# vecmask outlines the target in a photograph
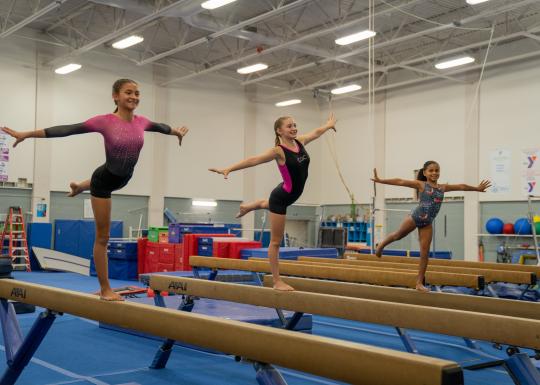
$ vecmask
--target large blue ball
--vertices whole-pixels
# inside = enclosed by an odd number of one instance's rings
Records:
[[[497,218],[491,218],[486,222],[486,226],[485,226],[488,233],[493,234],[502,234],[504,225],[504,223],[501,219]]]
[[[527,218],[519,218],[514,224],[514,230],[515,234],[525,235],[529,235],[532,234],[532,227]]]

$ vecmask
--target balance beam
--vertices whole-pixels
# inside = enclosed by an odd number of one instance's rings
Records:
[[[425,277],[425,281],[427,284],[440,286],[461,286],[479,290],[484,287],[484,277],[477,274],[469,274],[427,271]],[[328,258],[315,258],[318,260],[314,262],[308,260],[290,261],[284,262],[287,264],[292,264],[327,267],[342,267],[350,269],[375,270],[388,272],[407,273],[407,274],[413,272],[417,274],[414,268],[415,266],[411,264],[412,269],[404,267],[394,268],[383,266],[371,266],[367,265],[363,266],[358,266],[351,264],[338,264],[332,263],[335,259],[328,260]],[[263,261],[268,260],[265,258],[249,258],[249,260]],[[282,264],[280,260],[280,271]],[[304,258],[308,257],[300,257]]]
[[[455,362],[426,357],[343,341],[257,325],[141,304],[126,302],[111,302],[100,300],[97,296],[14,280],[2,279],[0,283],[0,298],[11,299],[40,306],[56,312],[67,313],[97,321],[132,329],[164,338],[168,338],[244,357],[259,362],[273,363],[285,367],[354,384],[378,384],[382,385],[407,384],[463,384],[462,371]]]
[[[416,286],[416,273],[367,269],[356,269],[344,267],[333,267],[285,262],[280,261],[280,273],[284,275],[290,275],[311,278],[331,279],[340,281],[368,283],[383,286],[399,286],[413,288]],[[270,273],[270,266],[267,260],[245,260],[222,258],[190,256],[190,265],[194,267],[206,267],[214,269],[227,269],[248,271],[266,273]],[[482,277],[478,276],[456,276],[453,280],[454,284],[461,286],[473,287],[477,289],[482,289],[484,285]]]
[[[540,321],[536,320],[473,312],[365,299],[298,291],[282,292],[269,288],[181,277],[161,275],[151,275],[149,284],[152,289],[240,303],[306,313],[312,313],[332,317],[425,331],[442,334],[458,336],[535,349],[540,349]]]
[[[337,380],[357,384],[394,384],[398,383],[419,384],[462,384],[462,373],[457,364],[450,361],[418,356],[370,346],[272,328],[158,307],[128,302],[109,302],[101,300],[96,296],[13,280],[0,280],[0,298],[11,299],[40,306],[52,310],[140,331],[164,338],[169,338],[262,362],[267,362]],[[387,372],[389,365],[395,369],[395,374]],[[402,373],[409,373],[409,379],[404,379]]]
[[[500,270],[513,271],[522,271],[535,273],[538,276],[540,276],[540,266],[500,263],[453,260],[430,258],[429,261],[429,265],[475,268]],[[389,256],[383,256],[379,258],[372,254],[350,253],[345,253],[344,258],[373,261],[393,262],[418,264],[419,259],[415,257]]]
[[[486,283],[495,282],[505,282],[509,283],[533,285],[537,282],[536,274],[531,272],[519,271],[511,271],[488,269],[473,268],[433,265],[428,263],[427,273],[436,272],[481,275],[484,277]],[[336,265],[348,265],[360,267],[370,267],[396,269],[417,270],[418,266],[416,264],[378,261],[351,260],[349,259],[335,259],[311,257],[299,257],[298,259],[301,263],[312,262]],[[426,274],[426,283],[429,277]]]
[[[540,320],[540,303],[468,295],[434,292],[419,294],[415,291],[408,289],[389,287],[381,287],[363,284],[290,277],[283,277],[284,281],[291,285],[297,290],[302,291],[351,297],[425,306],[503,315],[512,317],[525,318]],[[266,275],[263,282],[266,287],[273,287],[272,276]]]

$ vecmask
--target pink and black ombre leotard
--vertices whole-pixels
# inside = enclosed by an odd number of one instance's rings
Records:
[[[149,131],[170,134],[172,128],[167,125],[153,122],[142,116],[136,115],[128,122],[113,114],[97,115],[82,123],[51,127],[44,130],[47,138],[68,136],[95,132],[99,133],[104,137],[106,160],[105,164],[97,168],[92,175],[91,182],[91,195],[100,198],[110,198],[112,192],[125,186],[131,178],[141,150],[144,143],[144,132]]]
[[[287,207],[294,203],[302,194],[308,175],[308,171],[310,159],[304,147],[299,141],[295,140],[299,150],[296,152],[280,144],[285,154],[285,165],[278,165],[281,174],[283,178],[283,182],[278,185],[271,193],[269,200],[269,208],[270,212],[277,214],[285,215]]]

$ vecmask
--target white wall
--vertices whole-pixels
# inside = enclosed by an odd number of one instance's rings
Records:
[[[321,142],[323,156],[321,161],[322,169],[321,175],[324,179],[322,186],[322,197],[321,201],[325,204],[343,204],[350,203],[350,198],[338,174],[339,167],[346,184],[354,195],[356,202],[365,203],[369,202],[372,194],[372,184],[369,179],[371,177],[374,164],[374,138],[373,131],[369,126],[367,105],[343,102],[334,104],[334,112],[338,120],[337,125],[337,133],[330,131]],[[337,167],[332,158],[331,151],[337,154]],[[330,107],[325,107],[322,112],[325,119]]]
[[[156,109],[156,92],[166,93],[165,122],[173,126],[187,125],[191,130],[180,149],[175,138],[166,141],[163,149],[167,160],[161,169],[166,175],[164,194],[171,197],[196,197],[238,200],[244,199],[243,179],[247,175],[254,175],[256,196],[264,199],[281,180],[276,164],[271,163],[231,175],[228,181],[206,171],[210,167],[225,167],[244,158],[245,130],[255,130],[255,153],[261,153],[274,144],[273,122],[281,115],[292,115],[298,123],[300,133],[304,133],[324,123],[330,106],[319,107],[307,97],[302,104],[279,109],[271,104],[250,103],[237,82],[228,82],[216,77],[204,80],[200,79],[173,89],[161,89],[152,85],[154,77],[151,67],[138,67],[108,56],[92,54],[81,58],[83,69],[68,76],[54,75],[54,81],[44,83],[51,108],[49,125],[80,122],[94,115],[111,112],[114,108],[111,98],[111,85],[118,77],[132,77],[140,83],[142,94],[141,105],[137,112],[153,120]],[[411,178],[413,170],[429,159],[437,160],[441,166],[441,182],[464,183],[466,165],[464,159],[466,122],[470,107],[466,92],[468,86],[442,81],[391,92],[387,95],[386,108],[378,112],[377,119],[385,118],[386,143],[383,149],[374,149],[374,133],[368,128],[367,106],[348,102],[334,102],[332,107],[338,118],[337,135],[331,132],[307,147],[311,157],[310,177],[299,203],[314,204],[348,204],[350,199],[340,181],[326,142],[335,144],[342,173],[360,203],[369,203],[372,186],[370,180],[376,151],[384,151],[386,167],[380,176]],[[480,121],[479,175],[490,178],[490,152],[499,147],[509,148],[513,153],[511,193],[506,195],[482,194],[480,200],[522,200],[520,151],[525,148],[540,147],[538,95],[540,90],[540,69],[535,61],[486,71],[480,94]],[[36,55],[33,43],[15,38],[0,41],[0,81],[2,85],[0,108],[0,124],[23,130],[33,129],[35,120],[36,70]],[[51,190],[66,191],[70,181],[89,178],[93,170],[104,162],[104,146],[100,135],[91,134],[83,136],[51,140]],[[160,148],[153,145],[156,134],[149,133],[132,182],[118,193],[150,196],[155,152]],[[28,141],[11,152],[9,181],[25,178],[33,182],[34,142]],[[412,197],[409,189],[388,186],[386,190],[386,198]],[[256,110],[255,124],[248,127],[244,118]]]
[[[413,179],[413,170],[421,168],[426,160],[435,160],[440,164],[441,170],[440,183],[464,183],[464,134],[467,111],[465,100],[465,86],[459,85],[434,83],[429,85],[416,87],[394,92],[388,95],[386,110],[386,170],[383,178],[396,178]],[[395,198],[412,197],[414,193],[410,189],[393,186],[386,186],[386,198]],[[461,195],[458,193],[451,193],[447,195]]]
[[[532,148],[540,148],[540,69],[537,62],[529,62],[486,72],[486,80],[482,84],[480,111],[480,146],[479,150],[480,162],[480,174],[490,178],[490,153],[497,148],[506,148],[512,152],[511,176],[511,191],[507,194],[486,193],[481,195],[480,199],[484,201],[505,200],[524,200],[525,196],[521,188],[522,182],[521,150]]]
[[[0,39],[0,126],[6,126],[16,130],[32,130],[35,122],[35,86],[36,81],[34,44],[26,40],[17,40],[15,44]],[[34,143],[31,139],[14,148],[10,147],[10,158],[8,168],[8,177],[10,182],[17,182],[18,178],[26,178],[29,182],[33,182],[33,165]]]
[[[167,165],[163,168],[167,175],[165,195],[169,197],[188,197],[242,200],[242,172],[233,173],[227,181],[217,174],[209,172],[207,168],[224,168],[242,159],[244,144],[243,131],[251,127],[244,127],[245,99],[241,87],[200,80],[195,84],[182,88],[168,90],[169,125],[176,126],[186,125],[190,129],[180,149],[176,140],[170,140],[166,148],[167,156]]]

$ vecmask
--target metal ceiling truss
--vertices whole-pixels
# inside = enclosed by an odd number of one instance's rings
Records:
[[[15,35],[66,47],[66,52],[49,60],[45,65],[57,65],[89,52],[120,57],[142,66],[151,64],[157,67],[161,86],[167,86],[210,74],[233,79],[243,86],[254,85],[268,87],[272,93],[259,94],[259,100],[273,100],[306,91],[326,98],[331,88],[353,82],[365,82],[368,74],[367,42],[338,48],[333,41],[336,37],[367,28],[368,16],[367,1],[339,0],[331,2],[323,0],[240,0],[225,10],[206,11],[200,7],[201,0],[115,0],[116,7],[106,0],[5,0],[0,5],[0,39]],[[468,6],[464,0],[375,0],[375,66],[372,70],[377,74],[377,91],[384,91],[438,79],[460,84],[472,81],[466,73],[478,70],[489,41],[491,25],[496,28],[487,67],[540,57],[540,0],[493,0],[474,7]],[[464,53],[474,56],[477,63],[452,71],[438,71],[433,67],[437,61]],[[142,34],[145,39],[143,43],[123,51],[110,50],[110,43],[132,34]],[[268,70],[243,76],[235,73],[236,67],[252,64],[261,60],[270,66]],[[365,103],[365,89],[356,93],[335,97],[334,101],[348,98],[356,102]],[[28,34],[29,28],[37,32]]]

